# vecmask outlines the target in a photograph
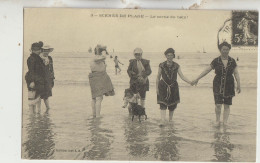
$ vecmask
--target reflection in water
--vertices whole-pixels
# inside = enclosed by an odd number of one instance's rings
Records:
[[[169,126],[169,128],[168,129],[164,128],[161,128],[160,135],[156,140],[154,152],[154,156],[157,160],[168,161],[174,161],[179,160],[179,156],[178,141],[180,139],[175,136],[176,133],[174,128],[172,127],[174,126]]]
[[[130,155],[136,157],[143,157],[147,156],[150,149],[150,144],[147,143],[148,139],[149,140],[147,136],[148,136],[148,132],[147,125],[144,121],[144,123],[134,122],[130,121],[129,118],[126,118],[125,121],[125,125],[124,127],[125,133],[124,133],[126,141],[126,148]]]
[[[110,159],[109,157],[108,159],[111,144],[112,142],[110,134],[112,133],[112,131],[107,129],[104,129],[100,128],[101,120],[100,118],[96,119],[92,119],[90,123],[90,128],[91,134],[90,145],[85,147],[82,149],[83,153],[82,159],[93,160],[103,160]],[[81,159],[78,155],[77,159]]]
[[[230,143],[229,133],[224,130],[224,132],[221,132],[220,129],[217,129],[214,135],[214,137],[215,141],[212,144],[213,149],[214,147],[215,155],[213,155],[217,158],[211,161],[216,161],[223,162],[232,161],[231,158],[231,153],[234,147],[234,145]]]
[[[39,113],[35,114],[31,114],[29,118],[29,122],[26,128],[27,130],[28,140],[23,144],[26,155],[26,158],[35,159],[53,159],[55,144],[53,140],[54,138],[54,134],[52,130],[53,123],[52,125],[48,112],[43,115]]]

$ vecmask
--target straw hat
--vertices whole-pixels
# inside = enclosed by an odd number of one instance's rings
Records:
[[[41,48],[43,52],[51,52],[55,49],[53,48],[49,45],[45,45]]]

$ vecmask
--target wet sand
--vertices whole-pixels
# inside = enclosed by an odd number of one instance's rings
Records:
[[[242,93],[236,96],[233,100],[228,125],[226,128],[220,127],[215,127],[215,121],[214,102],[212,88],[208,87],[180,87],[180,94],[181,102],[174,114],[174,121],[163,127],[159,127],[160,113],[159,106],[156,102],[156,98],[155,89],[153,88],[147,93],[146,112],[149,118],[140,123],[136,117],[132,123],[128,113],[127,109],[122,108],[123,102],[123,93],[126,86],[115,86],[117,94],[113,97],[105,97],[102,104],[101,118],[97,119],[92,118],[90,87],[86,84],[56,84],[53,90],[53,97],[50,98],[51,108],[50,112],[45,114],[45,107],[42,101],[42,111],[38,114],[31,114],[27,105],[27,100],[24,99],[22,131],[22,158],[27,159],[65,159],[69,160],[73,159],[98,160],[143,160],[147,161],[156,160],[201,161],[255,161],[256,153],[256,109],[257,93],[255,88],[242,88]],[[24,97],[27,97],[26,87],[24,87]]]

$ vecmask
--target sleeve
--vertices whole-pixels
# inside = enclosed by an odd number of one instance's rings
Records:
[[[32,57],[28,59],[27,62],[28,67],[29,71],[28,70],[28,75],[30,79],[30,82],[43,82],[44,79],[43,78],[42,74],[38,74],[40,73],[35,69],[37,69],[36,66],[36,64],[40,64],[36,61],[36,59]]]
[[[147,59],[147,63],[145,67],[145,74],[142,75],[144,78],[148,76],[152,73],[150,65],[150,61],[148,60]]]
[[[236,63],[235,59],[233,59],[233,63],[234,67],[233,65],[234,69],[237,67],[237,63]]]
[[[137,78],[137,74],[136,73],[132,71],[133,67],[133,60],[131,60],[129,61],[129,65],[127,71],[127,72],[130,78]]]
[[[214,59],[211,63],[210,65],[212,69],[215,69],[216,64],[216,60]]]
[[[35,64],[35,60],[34,59],[30,57],[30,59],[29,57],[27,61],[28,71],[29,69],[28,74],[28,78],[30,82],[35,82],[36,76],[35,69],[34,71]]]
[[[163,63],[160,63],[159,66],[159,68],[163,68]]]
[[[180,65],[177,63],[176,62],[177,71],[179,69]]]
[[[54,73],[53,60],[51,56],[49,56],[50,66],[51,76],[54,80],[55,78]]]

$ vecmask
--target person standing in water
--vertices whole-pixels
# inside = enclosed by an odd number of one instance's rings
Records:
[[[213,89],[215,104],[216,122],[219,127],[220,124],[221,108],[224,104],[223,123],[224,127],[227,123],[230,112],[230,105],[232,105],[232,99],[235,95],[235,88],[234,79],[233,75],[234,75],[237,83],[237,93],[241,93],[240,83],[240,79],[238,70],[237,65],[235,59],[234,59],[229,56],[229,52],[231,48],[230,44],[226,42],[224,42],[218,45],[219,52],[220,50],[221,55],[213,60],[209,66],[193,81],[192,82],[193,85],[198,83],[198,81],[206,75],[212,70],[214,69],[216,74],[213,83]]]
[[[34,113],[37,107],[39,113],[41,109],[40,96],[43,95],[44,91],[44,79],[45,73],[44,64],[40,56],[42,45],[43,47],[43,42],[39,41],[40,42],[33,43],[30,50],[31,52],[30,57],[28,57],[27,61],[28,71],[25,76],[25,78],[27,85],[28,89],[28,93],[29,97],[28,96],[29,104],[29,109]]]
[[[131,59],[129,64],[127,72],[130,78],[130,89],[135,93],[133,94],[139,93],[139,94],[141,97],[141,106],[144,107],[145,107],[146,90],[147,91],[149,91],[149,82],[148,77],[152,72],[150,66],[150,61],[142,58],[142,54],[143,52],[141,48],[136,48],[134,51],[134,53],[135,59]]]
[[[121,67],[120,69],[119,62],[121,65],[125,65],[119,61],[117,56],[116,55],[114,59],[115,65],[115,73],[117,76],[117,69],[119,69],[119,74],[121,71]]]
[[[160,106],[161,117],[161,121],[160,125],[164,125],[166,118],[166,110],[168,107],[169,111],[169,121],[172,121],[174,111],[177,107],[177,104],[181,102],[180,101],[179,88],[177,80],[177,75],[178,73],[182,80],[190,84],[191,84],[191,81],[184,76],[182,72],[179,64],[173,61],[173,58],[175,58],[175,50],[172,48],[168,48],[164,53],[165,56],[167,60],[159,64],[158,75],[157,74],[156,86],[157,98],[157,102]]]
[[[106,66],[107,66],[105,62],[106,56],[107,55],[106,46],[97,45],[95,49],[95,56],[91,62],[90,61],[90,66],[91,72],[89,75],[89,81],[91,89],[92,99],[92,109],[93,117],[100,117],[101,109],[101,104],[103,99],[103,95],[109,96],[113,96],[115,94],[113,86],[110,78],[106,72]]]
[[[45,81],[43,94],[41,95],[41,99],[43,99],[46,107],[46,112],[48,112],[50,108],[49,97],[52,96],[52,89],[54,86],[54,79],[55,79],[54,75],[53,60],[51,56],[49,55],[54,49],[52,48],[48,45],[44,45],[42,48],[42,52],[40,54],[41,59],[43,60],[45,71],[45,75],[44,77]]]

